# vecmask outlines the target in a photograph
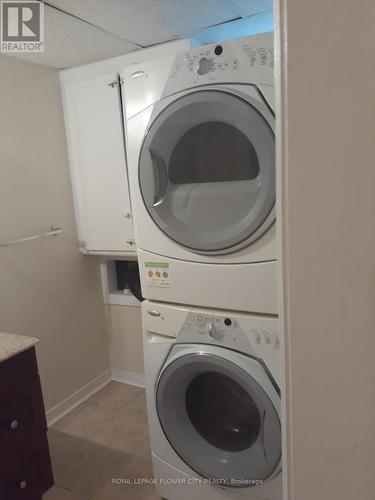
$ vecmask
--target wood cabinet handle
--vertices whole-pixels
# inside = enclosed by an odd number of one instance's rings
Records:
[[[25,489],[27,486],[27,482],[26,480],[22,480],[19,484],[19,488],[21,489]]]
[[[12,422],[11,420],[10,427],[13,431],[14,430],[18,428],[19,424],[17,420],[13,420]]]

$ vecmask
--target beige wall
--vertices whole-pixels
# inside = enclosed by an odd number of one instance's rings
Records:
[[[108,327],[110,362],[111,368],[118,369],[124,371],[144,375],[142,334],[141,317],[141,307],[126,306],[120,305],[106,305]]]
[[[104,309],[101,292],[98,261],[93,257],[84,257],[78,254],[64,130],[58,71],[5,56],[0,56],[0,95],[1,103],[0,126],[0,240],[22,237],[47,230],[51,224],[64,228],[65,233],[61,236],[0,249],[0,330],[36,336],[41,342],[37,352],[47,410],[57,404],[107,369],[109,365]]]
[[[283,54],[282,78],[284,97],[281,120],[283,128],[282,187],[283,259],[287,364],[287,403],[290,492],[287,500],[373,500],[375,493],[375,261],[375,158],[374,149],[375,115],[375,3],[371,0],[356,2],[345,0],[339,2],[288,0],[281,0],[282,16],[286,16],[286,24],[282,29],[282,42],[286,44],[287,52]]]

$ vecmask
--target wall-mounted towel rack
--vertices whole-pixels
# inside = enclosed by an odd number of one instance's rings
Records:
[[[18,239],[2,242],[0,242],[0,247],[10,246],[16,244],[22,243],[38,239],[51,236],[56,236],[63,233],[65,231],[61,228],[59,228],[52,226],[51,226],[50,230],[46,232],[26,237]]]

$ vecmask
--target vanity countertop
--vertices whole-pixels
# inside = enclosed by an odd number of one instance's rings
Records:
[[[15,334],[0,332],[0,363],[36,345],[39,341],[37,338]]]

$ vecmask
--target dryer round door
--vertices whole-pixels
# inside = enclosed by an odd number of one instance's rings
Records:
[[[244,355],[234,354],[246,360],[247,370],[223,356],[205,352],[197,345],[197,351],[177,357],[164,368],[159,377],[156,389],[156,402],[158,415],[164,434],[175,451],[187,465],[201,476],[221,485],[231,487],[249,487],[259,485],[278,472],[281,456],[281,429],[279,415],[274,403],[278,395],[261,364],[257,361]]]
[[[189,93],[172,102],[151,123],[141,149],[139,165],[139,184],[145,206],[156,225],[170,238],[179,244],[198,253],[229,253],[258,239],[274,221],[275,187],[275,140],[273,128],[274,118],[264,104],[246,95],[222,90],[201,90]]]

